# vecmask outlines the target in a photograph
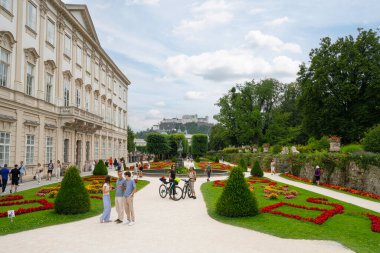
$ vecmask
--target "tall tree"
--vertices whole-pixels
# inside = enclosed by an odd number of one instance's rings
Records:
[[[380,43],[378,31],[358,29],[358,37],[348,36],[338,39],[334,44],[329,37],[321,39],[319,48],[311,50],[309,66],[302,64],[298,75],[301,91],[299,107],[302,112],[304,131],[315,137],[319,138],[324,135],[339,135],[343,137],[342,142],[350,142],[359,140],[367,129],[380,122]]]
[[[215,124],[211,129],[209,143],[209,149],[212,150],[221,150],[226,147],[227,147],[229,143],[228,140],[228,136],[227,129],[224,127],[219,123],[217,124]]]
[[[135,134],[132,129],[128,126],[127,131],[128,131],[127,134],[128,132],[127,141],[127,146],[128,152],[132,152],[135,151],[135,145],[134,141],[135,137]]]
[[[168,144],[168,139],[165,135],[158,133],[149,133],[147,137],[147,150],[150,154],[154,154],[159,156],[161,157],[169,152],[170,148]]]
[[[179,142],[182,142],[183,152],[183,154],[187,154],[188,152],[188,142],[184,134],[180,133],[176,133],[174,134],[170,134],[168,137],[168,144],[170,148],[169,155],[172,156],[177,156],[177,153]]]
[[[197,157],[204,155],[208,150],[208,136],[204,134],[194,134],[192,137],[191,143],[191,147],[192,153],[193,154]]]

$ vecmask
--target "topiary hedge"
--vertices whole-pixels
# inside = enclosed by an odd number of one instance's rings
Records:
[[[251,176],[258,177],[263,177],[264,174],[262,170],[258,161],[256,160],[254,163],[254,165],[250,172]]]
[[[380,124],[379,124],[373,128],[369,131],[367,132],[363,140],[364,149],[367,151],[378,153],[380,153]]]
[[[104,162],[102,161],[104,160],[99,160],[99,162],[97,163],[93,172],[93,175],[108,175],[108,172],[107,167],[106,167]]]
[[[230,217],[238,217],[253,216],[258,215],[259,211],[256,199],[253,193],[248,189],[248,185],[245,179],[241,168],[237,167],[232,169],[228,179],[221,195],[217,202],[216,207],[216,212],[220,215]]]
[[[62,180],[61,187],[59,191],[55,200],[55,211],[60,214],[78,214],[88,212],[90,209],[90,200],[89,195],[85,187],[82,179],[76,166],[70,166],[64,175],[64,179]]]
[[[245,173],[247,170],[247,164],[244,158],[241,158],[238,165]]]

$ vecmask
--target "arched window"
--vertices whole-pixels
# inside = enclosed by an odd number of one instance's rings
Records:
[[[26,48],[25,50],[24,48],[26,63],[25,61],[26,68],[26,72],[25,70],[26,75],[25,80],[25,94],[29,95],[30,96],[34,96],[35,94],[35,78],[36,72],[35,67],[36,69],[37,60],[39,56],[34,48]]]
[[[3,86],[8,87],[10,84],[11,58],[11,54],[15,41],[13,36],[11,32],[6,31],[2,31],[1,33],[0,31],[0,86]]]
[[[53,103],[54,85],[54,71],[56,68],[56,66],[53,60],[47,60],[49,61],[45,61],[45,69],[46,73],[45,78],[45,98],[46,102],[51,103]]]

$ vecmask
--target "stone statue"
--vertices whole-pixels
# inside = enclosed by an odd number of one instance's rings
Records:
[[[289,148],[286,146],[285,145],[282,149],[281,154],[287,155],[289,152]]]
[[[178,157],[182,157],[183,148],[182,143],[182,141],[179,141],[178,146],[177,144],[178,148],[177,149]]]
[[[291,148],[292,153],[299,154],[300,152],[295,148],[297,147],[293,146]]]

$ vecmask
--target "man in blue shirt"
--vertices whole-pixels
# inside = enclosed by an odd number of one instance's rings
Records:
[[[2,193],[4,193],[7,185],[8,177],[10,172],[8,168],[7,169],[7,164],[4,164],[4,166],[0,171],[0,172],[2,179]]]
[[[123,222],[124,214],[124,194],[126,185],[125,184],[126,180],[123,178],[123,174],[122,171],[118,171],[118,179],[116,183],[116,190],[115,199],[116,211],[118,215],[118,218],[114,221],[118,224]]]
[[[125,211],[127,215],[127,220],[124,224],[131,226],[134,225],[135,221],[134,211],[133,206],[133,197],[136,191],[136,186],[135,182],[131,177],[131,173],[128,171],[124,173],[126,181],[125,182],[125,186],[126,186],[124,194],[124,203]]]

